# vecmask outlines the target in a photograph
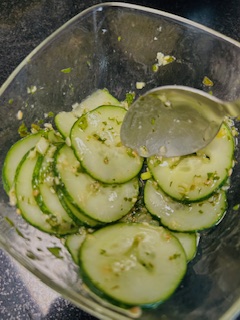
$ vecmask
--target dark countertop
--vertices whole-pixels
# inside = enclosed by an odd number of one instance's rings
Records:
[[[55,30],[72,17],[84,9],[94,4],[100,3],[104,1],[90,0],[85,1],[75,0],[0,0],[0,86],[23,59],[29,53],[43,40]],[[30,319],[41,320],[55,320],[86,319],[93,320],[96,319],[83,312],[61,297],[43,284],[36,278],[14,261],[7,254],[0,250],[0,319],[5,320],[26,320]],[[130,2],[155,8],[182,16],[202,24],[222,33],[236,40],[240,41],[240,0],[230,0],[226,1],[218,0],[145,0],[135,0]]]

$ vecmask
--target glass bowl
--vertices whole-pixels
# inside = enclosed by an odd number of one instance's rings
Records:
[[[171,14],[135,5],[119,3],[106,3],[91,7],[78,15],[65,24],[41,44],[21,63],[4,84],[0,90],[1,119],[0,124],[0,163],[1,167],[9,147],[19,138],[17,131],[20,123],[16,115],[21,109],[26,126],[44,117],[45,113],[71,110],[73,104],[80,101],[98,88],[108,88],[111,93],[120,100],[125,98],[126,92],[133,91],[138,95],[156,86],[172,84],[186,85],[207,91],[211,90],[214,95],[224,100],[234,100],[240,96],[240,44],[202,26]],[[48,285],[82,309],[101,319],[127,319],[138,316],[141,320],[180,319],[230,319],[235,317],[240,309],[240,276],[239,272],[240,260],[240,211],[237,206],[240,202],[240,154],[237,146],[236,155],[238,161],[233,172],[231,187],[228,192],[229,206],[226,216],[217,227],[202,233],[197,255],[188,267],[188,271],[181,285],[169,300],[156,308],[145,310],[139,315],[116,308],[89,295],[85,290],[75,265],[60,239],[37,230],[26,223],[10,204],[1,182],[0,195],[0,242],[2,247],[19,262]],[[155,70],[157,53],[173,56],[176,60]],[[205,76],[212,80],[214,85],[210,88],[203,80]],[[51,252],[54,247],[60,248],[60,257],[56,257]],[[145,86],[141,90],[136,88],[136,82],[144,82]]]

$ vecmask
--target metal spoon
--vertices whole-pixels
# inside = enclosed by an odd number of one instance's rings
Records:
[[[124,119],[120,133],[123,144],[137,151],[141,156],[146,157],[157,154],[157,155],[169,157],[178,156],[194,153],[208,145],[218,132],[225,116],[230,116],[237,117],[240,113],[240,101],[234,102],[224,102],[200,90],[182,86],[163,86],[147,92],[133,103],[130,107]]]

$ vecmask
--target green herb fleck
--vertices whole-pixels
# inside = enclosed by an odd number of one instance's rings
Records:
[[[173,254],[173,255],[169,257],[169,260],[174,260],[180,257],[182,255],[178,253],[177,253]]]
[[[220,179],[220,178],[217,174],[217,172],[208,172],[207,175],[207,179],[210,180],[215,180],[215,181]]]
[[[68,68],[62,69],[61,72],[67,74],[71,72],[72,70],[72,68],[70,67]]]
[[[102,138],[96,133],[94,133],[93,136],[94,138],[103,143],[107,140],[106,138]]]
[[[109,122],[110,121],[114,121],[114,122],[118,124],[116,125],[121,125],[122,124],[122,120],[119,120],[115,117],[108,117]],[[113,127],[108,128],[111,129],[113,129]]]
[[[83,131],[86,130],[87,126],[88,128],[88,122],[86,117],[84,116],[82,117],[80,118],[82,119],[80,119],[78,124],[79,128],[83,130]]]
[[[46,248],[48,249],[50,253],[54,255],[55,257],[59,259],[63,259],[63,258],[60,253],[61,253],[61,248],[59,247],[50,247]]]
[[[126,152],[129,157],[134,158],[136,157],[136,153],[130,148],[126,148]],[[123,144],[121,143],[122,144],[118,146],[120,146]]]
[[[158,64],[153,64],[152,69],[153,72],[157,72],[159,68]]]
[[[209,180],[213,177],[214,173],[212,172],[208,172],[207,175],[208,180]]]
[[[237,211],[239,209],[240,205],[240,204],[238,204],[234,206],[233,209],[235,211]]]
[[[210,80],[206,75],[203,79],[202,83],[206,86],[208,87],[212,87],[214,84],[212,80]]]
[[[133,198],[129,197],[124,197],[124,201],[128,202],[132,202],[133,200]]]
[[[152,163],[154,167],[156,167],[160,165],[161,163],[162,165],[162,159],[161,159],[157,157],[156,157],[152,159]]]
[[[54,113],[51,111],[49,112],[48,113],[48,117],[51,118],[49,117],[54,117]]]
[[[101,255],[105,255],[106,254],[106,250],[104,249],[100,249],[100,253]]]
[[[50,224],[53,229],[54,227],[56,230],[59,226],[59,222],[56,216],[54,215],[50,215],[48,219],[46,219],[46,222]]]
[[[27,127],[24,122],[22,122],[18,129],[18,135],[19,133],[20,137],[24,137],[30,134],[30,132],[29,132]]]
[[[169,56],[165,56],[165,60],[167,63],[168,64],[174,62],[176,60],[174,56],[167,55]]]
[[[40,126],[37,124],[32,123],[31,125],[31,129],[33,129],[33,130],[38,132],[39,131],[41,130]]]
[[[13,104],[14,100],[15,99],[9,99],[8,102],[9,104]]]
[[[150,262],[148,262],[140,261],[141,265],[149,271],[152,271],[154,269],[154,265]]]
[[[38,125],[40,125],[44,124],[44,120],[43,119],[39,119],[41,120],[38,120]]]
[[[126,96],[125,100],[128,106],[130,106],[133,102],[135,98],[135,93],[133,92],[129,92],[125,94],[127,95]]]

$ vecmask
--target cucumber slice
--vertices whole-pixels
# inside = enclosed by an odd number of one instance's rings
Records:
[[[15,174],[16,174],[16,170],[19,164],[26,153],[36,145],[40,138],[44,133],[45,132],[38,132],[38,133],[30,135],[27,136],[16,142],[9,150],[6,156],[3,166],[2,178],[3,180],[3,185],[6,192],[9,193],[11,188],[13,187]]]
[[[179,241],[183,247],[186,255],[187,261],[188,262],[190,262],[195,256],[197,252],[198,243],[199,241],[199,237],[197,233],[176,232],[172,232],[172,233]]]
[[[160,159],[156,157],[152,157],[148,159],[148,166],[153,176],[165,193],[177,200],[188,202],[199,201],[210,196],[214,192],[226,181],[229,176],[233,165],[234,145],[234,141],[230,130],[224,123],[219,132],[212,142],[205,148],[194,154],[182,157],[166,158]]]
[[[157,304],[165,300],[173,293],[180,283],[186,271],[186,258],[184,250],[179,241],[168,231],[162,227],[156,227],[145,224],[132,223],[118,223],[113,225],[105,227],[87,236],[80,249],[79,260],[79,264],[83,279],[88,287],[92,289],[95,293],[107,299],[116,304],[124,306],[148,306]]]
[[[50,214],[44,214],[39,207],[35,199],[34,195],[34,191],[32,185],[32,180],[34,169],[38,160],[38,154],[36,150],[32,150],[26,154],[19,165],[17,169],[15,180],[15,189],[17,201],[17,205],[24,219],[29,223],[39,229],[45,232],[53,234],[62,235],[68,234],[72,232],[76,232],[76,227],[74,224],[67,222],[63,220],[61,215],[58,214],[58,212],[53,212]]]
[[[70,112],[65,112],[63,111],[58,113],[55,118],[55,124],[59,131],[63,136],[65,138],[69,137],[71,129],[76,120],[84,114],[102,105],[114,105],[121,106],[121,103],[115,98],[111,95],[107,89],[98,89],[90,95],[79,104],[78,103],[74,105],[73,106],[73,110]]]
[[[113,106],[102,106],[82,116],[74,125],[71,131],[71,143],[77,157],[81,162],[82,165],[92,177],[104,183],[123,183],[132,179],[138,174],[142,167],[143,159],[136,154],[130,149],[123,146],[120,140],[120,129],[122,121],[126,113],[124,108]]]
[[[7,154],[3,165],[3,169],[2,176],[4,188],[10,197],[11,195],[9,194],[12,188],[14,189],[14,179],[16,172],[17,167],[26,153],[35,146],[37,147],[39,152],[44,152],[48,147],[48,143],[46,138],[53,143],[57,143],[62,141],[61,136],[57,132],[53,130],[47,131],[42,130],[37,133],[28,135],[15,143],[9,150]]]
[[[79,225],[83,225],[87,227],[96,227],[102,225],[102,223],[98,221],[91,218],[83,213],[80,209],[73,205],[70,201],[63,193],[60,187],[58,190],[58,196],[63,206],[71,218]]]
[[[207,199],[201,202],[196,202],[185,204],[174,200],[163,192],[156,182],[151,179],[146,182],[144,193],[144,201],[147,208],[152,215],[160,219],[162,224],[172,230],[186,232],[191,232],[193,231],[207,229],[215,225],[220,222],[224,215],[227,207],[226,192],[222,190],[220,190]]]
[[[55,152],[57,147],[53,145],[50,145],[45,155],[39,155],[33,172],[32,179],[32,186],[35,199],[39,207],[43,213],[47,214],[52,217],[56,216],[56,223],[61,225],[61,229],[66,230],[70,233],[77,232],[78,228],[70,217],[67,212],[62,205],[60,201],[56,192],[56,188],[53,171],[53,156]]]
[[[66,238],[65,245],[71,255],[72,258],[75,263],[78,264],[79,262],[79,251],[82,244],[86,237],[86,232],[83,228],[81,231],[82,233],[73,234],[66,236]]]
[[[78,207],[85,214],[93,219],[103,222],[112,222],[119,219],[129,212],[137,200],[139,189],[138,179],[135,178],[128,182],[123,184],[113,185],[105,185],[94,179],[82,170],[80,162],[77,159],[72,149],[66,145],[65,145],[57,151],[55,158],[55,165],[56,171],[61,182],[61,188],[64,194],[69,201]]]
[[[98,89],[91,94],[86,98],[79,104],[74,104],[72,112],[76,117],[80,117],[84,114],[100,106],[104,105],[108,105],[121,106],[121,104],[116,98],[111,95],[107,89]]]
[[[67,112],[61,111],[63,112],[60,112],[55,116],[54,121],[57,128],[62,135],[65,139],[69,137],[70,135],[71,129],[73,125],[77,120],[78,118],[71,112]]]

